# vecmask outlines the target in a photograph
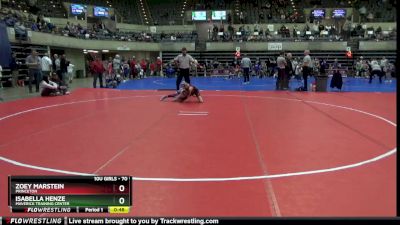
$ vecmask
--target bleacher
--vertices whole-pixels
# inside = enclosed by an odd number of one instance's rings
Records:
[[[53,0],[49,1],[45,0],[38,0],[37,3],[38,6],[40,6],[41,13],[46,17],[65,18],[67,17],[67,12],[63,4],[63,1],[59,0]]]
[[[245,17],[245,23],[275,23],[298,22],[305,22],[305,18],[300,10],[295,11],[295,9],[299,9],[298,5],[302,2],[297,0],[291,1],[287,1],[265,0],[253,0],[251,1],[241,1],[240,3],[241,9],[244,13]],[[294,17],[295,12],[297,12],[298,16]],[[281,18],[282,13],[286,18]],[[266,7],[269,2],[270,7]]]
[[[148,4],[153,21],[157,23],[159,25],[182,25],[182,21],[184,17],[185,16],[180,16],[182,15],[182,11],[183,1],[177,0],[147,0],[147,4]]]
[[[4,7],[22,11],[26,13],[41,14],[45,16],[45,17],[66,18],[67,16],[67,12],[65,9],[63,5],[63,1],[61,0],[37,0],[35,6],[29,6],[26,1],[22,1],[13,0],[9,1],[6,1],[2,2],[2,7]]]
[[[389,0],[385,1],[378,0],[380,1],[374,0],[366,0],[359,3],[355,7],[357,11],[360,7],[365,6],[367,12],[366,17],[361,17],[361,22],[385,22],[392,21],[392,22],[396,20],[396,1]],[[373,19],[368,19],[367,17],[369,13],[369,12],[373,12]]]
[[[25,63],[26,58],[31,52],[34,48],[38,53],[41,58],[48,50],[47,46],[36,45],[26,44],[19,44],[15,43],[11,45],[12,52],[16,53],[17,61],[22,63],[19,67],[19,77],[17,77],[21,80],[25,80],[28,76],[28,68]],[[6,67],[7,68],[3,68],[2,77],[1,82],[6,85],[10,85],[12,81],[12,77],[10,69]]]

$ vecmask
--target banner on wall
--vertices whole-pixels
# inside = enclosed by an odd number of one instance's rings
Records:
[[[117,47],[117,50],[125,51],[129,51],[130,49],[128,46],[124,45],[125,46],[121,46]]]
[[[271,51],[278,51],[282,50],[282,43],[268,43],[268,50]]]

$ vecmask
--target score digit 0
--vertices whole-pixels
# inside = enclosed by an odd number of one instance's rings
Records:
[[[118,189],[120,192],[124,192],[125,190],[125,186],[124,185],[120,185]]]
[[[125,203],[125,198],[124,197],[120,197],[118,201],[119,201],[119,204],[124,205]]]

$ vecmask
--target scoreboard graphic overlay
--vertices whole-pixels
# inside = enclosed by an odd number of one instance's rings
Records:
[[[106,213],[128,213],[132,204],[132,181],[130,176],[9,176],[8,180],[9,192],[8,204],[12,212],[17,213]]]

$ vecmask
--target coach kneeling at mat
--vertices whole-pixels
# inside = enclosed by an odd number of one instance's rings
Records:
[[[179,54],[174,60],[176,65],[178,69],[178,76],[176,82],[176,89],[178,92],[180,84],[182,80],[182,78],[184,78],[186,83],[190,84],[190,69],[191,63],[197,64],[195,59],[191,56],[187,54],[187,50],[184,46],[182,49],[182,54]]]

